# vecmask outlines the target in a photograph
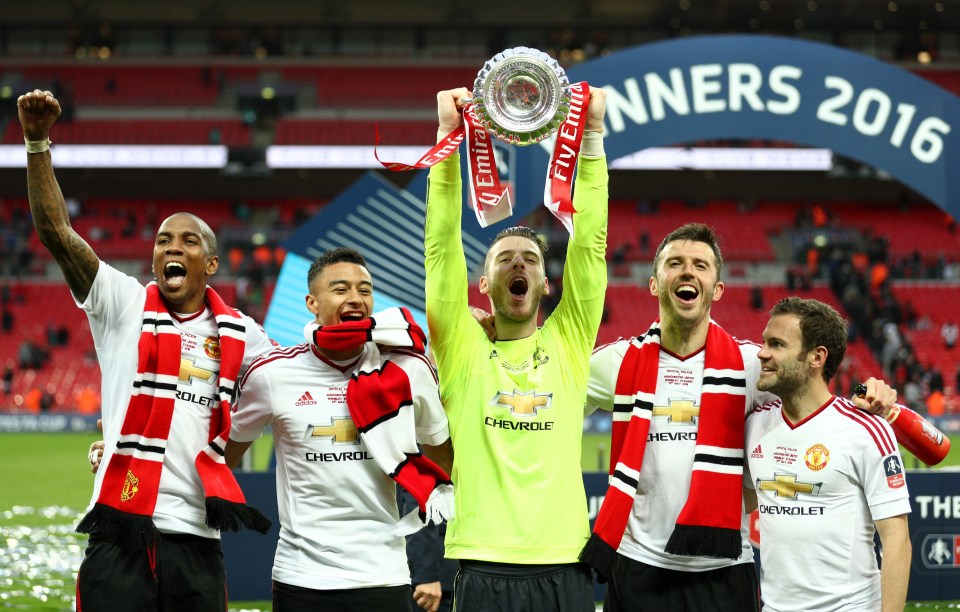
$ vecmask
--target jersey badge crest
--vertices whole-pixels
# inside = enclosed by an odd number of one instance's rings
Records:
[[[828,464],[830,456],[830,451],[823,445],[818,443],[807,449],[804,458],[806,466],[813,471],[818,471],[824,469]]]
[[[209,358],[219,360],[221,357],[221,350],[218,338],[209,337],[204,340],[204,349],[205,353]]]
[[[905,485],[905,481],[903,473],[902,465],[898,456],[893,454],[887,456],[883,459],[884,463],[884,470],[889,488],[900,488]]]

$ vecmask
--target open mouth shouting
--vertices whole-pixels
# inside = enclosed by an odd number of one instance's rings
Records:
[[[526,296],[529,287],[527,279],[523,277],[516,277],[509,282],[508,289],[514,300],[521,300]]]
[[[679,286],[674,292],[674,294],[681,303],[688,305],[695,303],[700,294],[699,290],[694,286],[686,283]]]
[[[181,262],[171,261],[166,263],[163,269],[163,275],[166,283],[171,289],[176,289],[183,285],[186,279],[187,269]]]

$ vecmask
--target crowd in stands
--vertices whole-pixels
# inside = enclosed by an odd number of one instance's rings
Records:
[[[814,206],[798,215],[796,227],[800,229],[829,227],[851,233],[846,240],[818,245],[807,243],[795,253],[795,260],[804,264],[801,268],[794,267],[789,270],[788,286],[792,289],[809,284],[812,279],[825,278],[842,305],[849,323],[849,340],[863,338],[877,358],[887,380],[900,391],[902,399],[912,408],[934,417],[960,413],[960,398],[956,395],[960,384],[960,361],[955,353],[959,329],[955,320],[943,320],[939,328],[942,345],[927,351],[928,359],[921,358],[911,339],[912,332],[932,330],[935,313],[928,310],[918,311],[910,294],[919,290],[905,285],[899,292],[894,290],[894,281],[931,279],[940,281],[955,278],[956,263],[950,263],[943,252],[923,256],[917,251],[899,258],[891,254],[890,237],[870,231],[859,232],[844,227],[824,207]],[[945,227],[953,234],[955,224],[948,216]]]
[[[787,265],[787,291],[804,291],[819,282],[827,282],[850,322],[850,341],[862,340],[870,347],[886,378],[894,384],[911,407],[927,411],[931,416],[960,413],[960,369],[954,356],[960,333],[957,321],[931,313],[929,301],[917,307],[908,288],[895,291],[896,281],[925,279],[950,280],[958,267],[954,254],[916,252],[896,255],[887,236],[845,225],[827,206],[797,206],[791,232],[796,236],[811,238],[810,230],[828,230],[826,243],[803,242],[795,251],[793,265]],[[32,223],[23,203],[2,207],[4,218],[0,233],[0,276],[8,280],[0,285],[0,328],[5,338],[20,338],[14,355],[8,355],[3,370],[2,406],[38,411],[83,404],[88,409],[99,401],[95,384],[78,380],[69,398],[39,384],[22,390],[23,373],[51,367],[49,357],[72,342],[70,326],[51,322],[38,333],[18,335],[15,302],[23,299],[10,286],[28,277],[43,277],[44,267],[35,265],[45,252],[37,244],[31,245]],[[304,222],[304,207],[276,207],[263,202],[219,203],[216,231],[223,236],[220,279],[227,283],[238,307],[262,322],[285,254],[276,237]],[[142,242],[125,257],[139,262],[144,275],[149,272],[143,258],[159,215],[175,204],[136,203],[107,212],[82,201],[69,202],[75,224],[84,227],[88,239],[106,243],[132,237]],[[612,276],[644,286],[646,262],[633,269],[623,265],[652,259],[655,240],[648,229],[636,229],[634,235],[608,250]],[[550,228],[547,218],[537,213],[529,220],[547,233],[554,243],[546,264],[556,291],[543,302],[546,315],[560,299],[565,233]],[[612,296],[604,314],[603,336],[629,335],[631,322]],[[919,357],[910,335],[915,331],[935,333],[942,344],[940,353],[949,356],[940,360]],[[742,216],[735,206],[727,217],[714,217],[728,243],[740,240],[736,223]],[[840,392],[849,392],[863,371],[843,369],[837,377]],[[755,310],[769,309],[760,286],[753,286],[746,298]],[[261,216],[272,227],[269,241],[251,229]],[[83,349],[92,365],[95,359],[91,347]],[[629,209],[615,215],[637,214]],[[714,212],[724,209],[713,206],[706,209]]]

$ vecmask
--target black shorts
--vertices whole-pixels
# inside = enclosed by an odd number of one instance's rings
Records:
[[[77,612],[126,612],[132,610],[147,612],[225,611],[227,607],[226,584],[222,550],[219,540],[184,534],[160,534],[154,544],[145,544],[133,549],[125,549],[113,543],[91,535],[77,578]]]
[[[413,612],[412,590],[409,585],[348,589],[321,590],[305,588],[273,581],[273,612],[357,612]]]
[[[608,584],[603,612],[744,612],[755,612],[759,610],[759,589],[754,563],[740,563],[724,568],[700,572],[668,570],[644,564],[617,553],[612,577]]]
[[[454,587],[454,596],[452,609],[456,612],[594,612],[595,608],[592,574],[586,564],[534,565],[520,565],[461,560]]]

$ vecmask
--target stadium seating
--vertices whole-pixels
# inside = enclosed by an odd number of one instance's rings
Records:
[[[935,283],[902,282],[893,284],[893,292],[901,303],[909,301],[919,315],[928,319],[929,326],[912,329],[900,326],[911,344],[920,363],[926,366],[936,366],[951,386],[954,375],[960,365],[960,346],[947,350],[941,337],[941,327],[943,323],[950,322],[960,323],[960,286]]]
[[[829,204],[829,209],[838,219],[842,225],[868,231],[877,236],[886,236],[890,243],[890,254],[896,257],[906,257],[917,251],[927,257],[942,255],[953,261],[960,259],[960,242],[956,227],[952,229],[944,212],[933,204],[913,204],[908,207],[902,207],[888,203],[866,202],[835,202]]]
[[[640,205],[635,201],[610,201],[610,221],[608,229],[608,244],[611,250],[625,243],[632,245],[626,256],[633,260],[651,260],[659,240],[682,223],[698,221],[713,226],[722,237],[721,248],[727,261],[775,261],[775,254],[768,238],[791,226],[796,207],[778,202],[763,202],[745,213],[736,201],[711,201],[701,205],[672,200],[661,201],[654,208],[639,212]],[[646,231],[651,242],[646,253],[639,252],[639,235]]]
[[[275,135],[275,144],[282,145],[361,145],[370,146],[374,144],[377,130],[379,130],[380,143],[386,145],[420,145],[431,147],[436,138],[436,121],[356,120],[321,120],[282,118],[277,123]]]
[[[163,119],[139,120],[98,120],[59,121],[56,126],[55,137],[58,144],[66,144],[179,145],[197,145],[220,144],[232,147],[249,147],[251,139],[250,127],[239,120]],[[9,121],[3,140],[4,144],[22,144],[23,136],[19,123],[14,119]]]
[[[75,399],[82,389],[89,386],[99,391],[101,375],[87,318],[82,310],[76,307],[65,282],[30,281],[26,282],[9,282],[10,300],[6,307],[14,314],[14,329],[9,333],[0,335],[0,372],[12,361],[16,366],[11,393],[4,395],[0,389],[0,410],[9,409],[14,410],[23,409],[25,395],[33,388],[49,393],[53,398],[52,411],[63,410],[72,411],[75,407]],[[25,340],[48,351],[48,362],[40,369],[20,369],[18,362],[18,350]],[[69,340],[65,346],[49,346],[47,338],[48,328],[58,328],[62,326],[68,328]],[[213,284],[227,304],[235,304],[237,298],[236,285],[228,281]],[[274,286],[271,282],[265,289],[265,300],[269,300]]]
[[[201,65],[157,65],[151,62],[140,65],[119,64],[114,62],[70,62],[38,65],[25,65],[20,69],[21,85],[25,91],[37,88],[69,92],[74,104],[80,106],[212,106],[216,103],[218,94],[217,83],[208,67]]]

